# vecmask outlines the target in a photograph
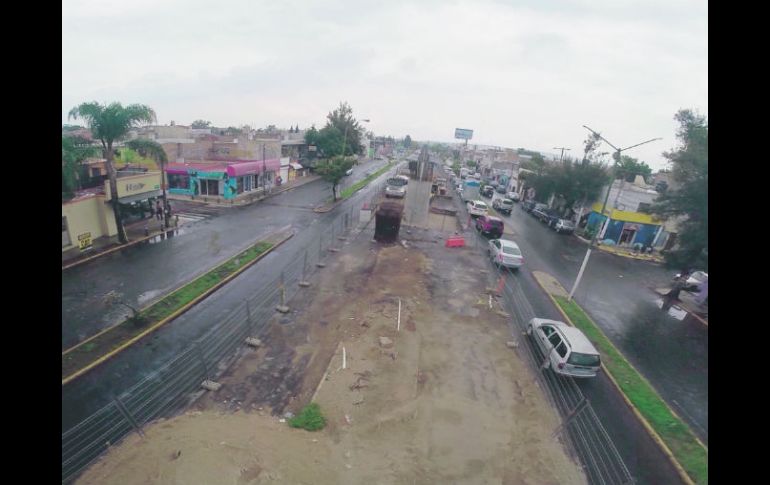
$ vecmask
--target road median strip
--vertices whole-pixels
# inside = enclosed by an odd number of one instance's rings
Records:
[[[398,162],[391,162],[379,170],[340,192],[340,198],[336,201],[314,208],[314,212],[321,213],[329,212],[338,205],[358,191],[363,188],[369,183],[393,167]]]
[[[141,310],[134,316],[86,340],[62,353],[62,386],[99,365],[163,325],[174,319],[205,298],[292,237],[292,232],[283,232],[259,241],[212,269],[162,298],[153,304]]]
[[[602,366],[610,379],[656,442],[661,446],[687,483],[708,484],[708,449],[689,428],[668,406],[651,385],[624,357],[580,306],[564,297],[551,294],[537,277],[536,279],[568,322],[585,333],[588,338],[598,347],[602,356]]]

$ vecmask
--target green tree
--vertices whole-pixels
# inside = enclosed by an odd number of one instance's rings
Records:
[[[618,178],[622,177],[627,182],[634,182],[636,175],[642,175],[646,180],[652,173],[652,169],[647,164],[629,156],[621,155],[621,159],[616,170],[616,177]]]
[[[546,166],[544,159],[539,153],[535,153],[530,159],[525,161],[521,163],[521,167],[534,172],[539,176],[543,175],[545,170]]]
[[[62,136],[62,199],[65,200],[71,199],[74,195],[75,191],[81,187],[82,167],[82,163],[86,158],[98,156],[99,150],[88,141],[78,137]]]
[[[334,143],[330,143],[330,148],[337,148],[332,152],[327,152],[326,155],[330,157],[338,155],[346,156],[359,153],[362,147],[361,142],[361,132],[362,128],[352,114],[352,108],[345,102],[341,102],[339,107],[331,112],[327,116],[327,122],[324,129],[329,128],[327,136],[332,137],[333,133]],[[336,141],[338,131],[342,143],[338,145]],[[336,131],[331,131],[333,127]]]
[[[166,181],[165,166],[168,161],[167,155],[162,146],[153,140],[145,139],[135,139],[127,142],[126,146],[139,154],[139,155],[153,159],[159,165],[161,173],[161,180],[162,198],[164,202],[164,217],[165,227],[170,227],[170,222],[168,217],[169,207],[166,191]]]
[[[708,271],[708,123],[706,117],[687,109],[678,111],[674,118],[679,124],[677,136],[681,146],[663,155],[671,165],[672,178],[678,184],[675,190],[670,189],[661,194],[652,208],[653,213],[666,217],[681,217],[678,234],[678,244],[670,251],[665,254],[666,263],[670,267],[686,270],[696,268]]]
[[[192,122],[191,127],[191,128],[196,129],[202,129],[209,128],[211,127],[211,123],[212,122],[200,119]]]
[[[316,173],[322,177],[326,181],[332,184],[333,200],[337,202],[337,188],[341,179],[345,176],[347,171],[353,166],[354,161],[341,156],[337,156],[324,162],[319,163],[316,167]]]
[[[410,135],[406,135],[405,139],[404,140],[404,146],[405,148],[409,148],[411,146],[412,142]]]
[[[475,160],[468,160],[467,159],[466,164],[467,167],[472,169],[476,167],[477,163]]]
[[[106,161],[106,165],[112,197],[111,202],[113,207],[119,242],[124,243],[128,242],[121,216],[117,195],[117,178],[114,166],[114,151],[113,144],[126,136],[131,129],[143,123],[151,123],[157,120],[155,113],[148,105],[134,104],[123,107],[120,103],[116,102],[104,106],[95,101],[81,104],[69,111],[69,118],[82,118],[87,124],[91,130],[93,137],[101,142]]]

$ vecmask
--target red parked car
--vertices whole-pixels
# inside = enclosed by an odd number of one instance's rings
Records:
[[[499,238],[503,235],[504,225],[503,220],[497,217],[485,215],[477,218],[476,221],[476,229],[483,235],[495,238]]]

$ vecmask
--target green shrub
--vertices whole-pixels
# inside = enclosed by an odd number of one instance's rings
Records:
[[[321,415],[320,406],[316,403],[310,403],[302,409],[298,415],[288,420],[288,424],[292,427],[297,428],[301,428],[310,431],[316,431],[325,427],[326,419]]]

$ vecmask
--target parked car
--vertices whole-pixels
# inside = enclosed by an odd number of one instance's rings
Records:
[[[558,212],[552,209],[544,209],[545,216],[540,220],[548,226],[552,228],[554,227],[556,223],[560,218]]]
[[[516,270],[522,266],[524,262],[523,256],[520,249],[516,243],[510,240],[498,239],[489,240],[488,254],[493,264],[510,268]]]
[[[498,186],[498,182],[494,180],[490,180],[488,183],[488,185],[492,186],[493,188],[497,188]]]
[[[708,280],[708,274],[702,271],[695,271],[691,273],[687,279],[683,288],[686,291],[699,291],[701,286],[704,282]],[[676,274],[675,279],[681,278],[681,274]]]
[[[546,212],[546,208],[540,207],[535,206],[530,213],[534,216],[534,217],[542,222],[547,216]]]
[[[579,329],[558,321],[538,318],[532,318],[527,327],[527,333],[534,341],[547,358],[545,365],[550,367],[557,374],[575,377],[595,377],[600,367],[601,361],[599,353],[593,345]]]
[[[482,188],[480,192],[480,195],[484,197],[489,198],[493,197],[494,193],[494,190],[492,186],[487,185]]]
[[[575,226],[573,222],[569,220],[559,218],[553,226],[553,229],[558,233],[571,233],[575,231]]]
[[[526,212],[531,213],[535,206],[535,202],[531,200],[525,200],[522,204],[522,209]]]
[[[488,214],[488,206],[483,201],[479,200],[472,200],[467,202],[467,209],[471,216],[484,216]]]
[[[514,191],[511,191],[507,193],[506,197],[510,199],[515,202],[518,202],[520,199],[520,197],[518,193]]]
[[[509,199],[505,198],[498,198],[493,201],[492,206],[496,211],[502,213],[510,215],[513,207],[513,201]]]
[[[349,169],[345,172],[346,177],[347,176],[348,176],[352,175],[353,171],[353,169],[351,168]]]
[[[495,216],[483,215],[477,218],[475,224],[478,231],[483,235],[498,238],[502,236],[504,228],[503,220]]]

